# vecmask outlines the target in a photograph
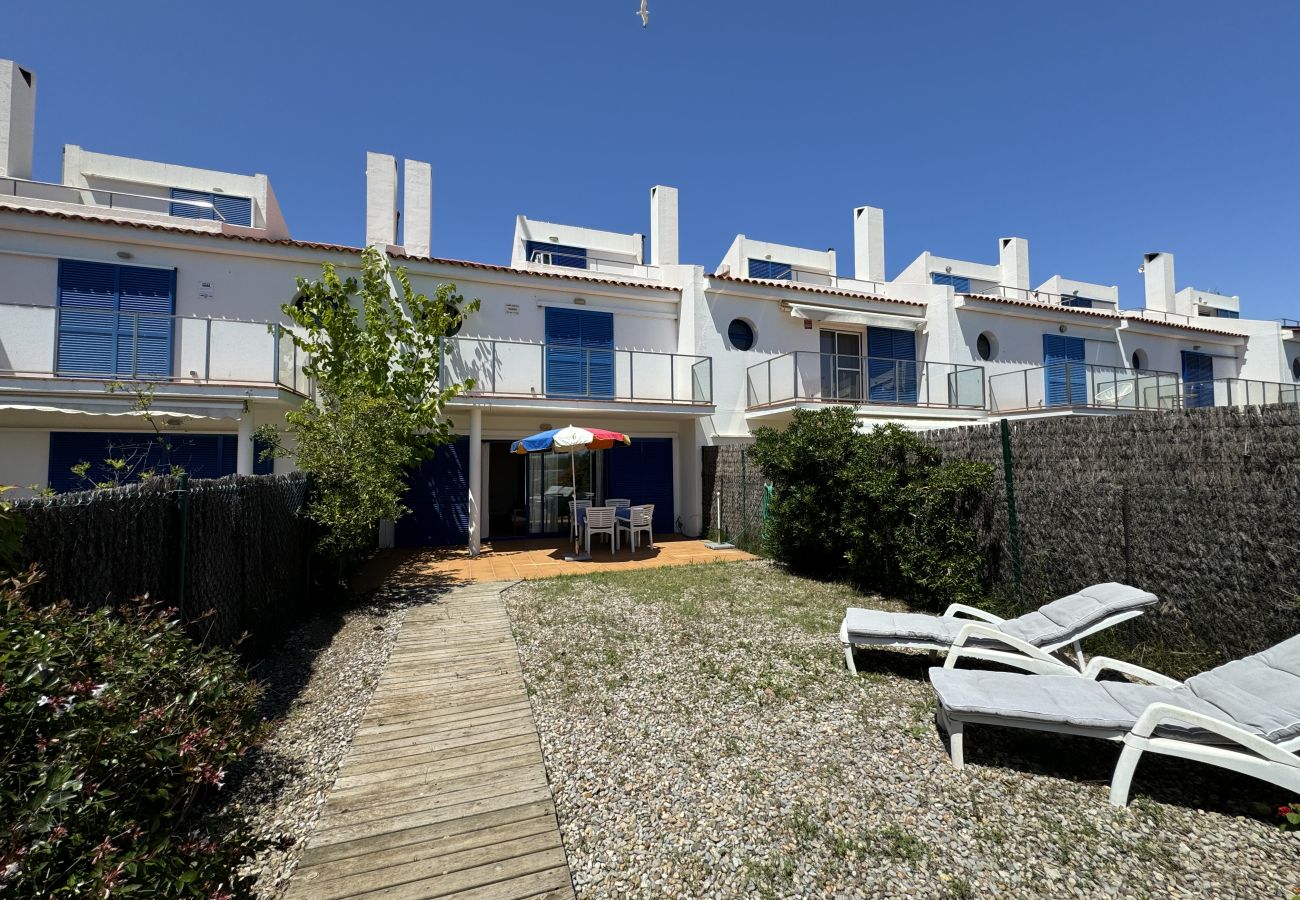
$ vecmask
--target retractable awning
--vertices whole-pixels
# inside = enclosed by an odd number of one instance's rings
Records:
[[[848,324],[875,327],[921,331],[926,329],[926,321],[923,317],[826,305],[787,302],[782,305],[792,317],[835,324]]]

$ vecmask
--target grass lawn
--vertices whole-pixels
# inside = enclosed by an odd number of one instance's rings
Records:
[[[1132,807],[1117,811],[1106,804],[1106,790],[1119,747],[1105,742],[992,728],[967,728],[967,770],[953,770],[933,720],[935,707],[924,654],[861,650],[857,678],[845,671],[836,633],[847,604],[904,610],[905,606],[839,586],[793,577],[767,562],[691,566],[525,582],[506,592],[579,896],[1112,897],[1279,897],[1300,879],[1300,838],[1275,828],[1272,808],[1292,800],[1275,787],[1207,767],[1150,757],[1138,770]]]

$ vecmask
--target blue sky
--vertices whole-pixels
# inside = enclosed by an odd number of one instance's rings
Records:
[[[1028,237],[1035,284],[1054,274],[1120,286],[1123,306],[1141,305],[1141,253],[1163,249],[1176,254],[1178,284],[1241,295],[1246,316],[1273,317],[1300,313],[1291,273],[1300,243],[1300,124],[1296,124],[1298,3],[1119,2],[776,2],[772,0],[650,0],[651,25],[641,30],[634,0],[484,0],[412,3],[273,2],[147,3],[19,3],[8,10],[0,51],[38,72],[37,177],[57,180],[61,145],[217,169],[269,174],[295,237],[355,244],[362,241],[366,149],[427,160],[434,165],[434,254],[494,262],[507,261],[515,214],[624,232],[648,231],[648,187],[661,182],[680,188],[682,261],[716,266],[735,234],[815,248],[836,247],[845,273],[852,267],[851,208],[864,203],[885,207],[888,272],[892,277],[921,251],[994,263],[999,236]]]

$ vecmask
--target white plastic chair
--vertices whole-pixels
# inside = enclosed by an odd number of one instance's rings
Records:
[[[609,534],[612,551],[617,551],[617,535],[615,525],[615,508],[610,506],[598,507],[594,506],[588,508],[585,515],[586,522],[585,529],[585,545],[587,556],[591,555],[591,543],[593,534]]]
[[[647,543],[650,548],[654,549],[652,524],[654,508],[653,504],[630,507],[628,519],[616,518],[618,531],[626,531],[630,532],[631,550],[634,554],[637,546],[636,535],[642,531],[647,537]]]
[[[576,539],[579,534],[579,522],[577,512],[578,509],[589,509],[592,505],[592,500],[575,500],[569,502],[571,530],[570,539]]]
[[[607,506],[616,508],[621,507],[630,507],[631,503],[630,499],[622,498],[617,499],[606,499],[605,504]]]

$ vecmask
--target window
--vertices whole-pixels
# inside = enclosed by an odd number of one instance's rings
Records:
[[[527,260],[531,262],[582,269],[588,269],[587,249],[581,247],[534,241],[526,241],[526,250]]]
[[[136,378],[166,378],[172,375],[172,355],[175,270],[160,269],[73,260],[60,260],[58,270],[58,326],[57,371],[62,375],[85,376],[116,376]]]
[[[867,332],[867,357],[868,395],[871,402],[900,403],[911,404],[917,402],[917,386],[916,337],[915,332],[908,330],[877,327],[868,327]]]
[[[748,276],[752,278],[783,280],[793,280],[792,265],[773,261],[750,258],[748,262]]]
[[[1142,371],[1146,369],[1148,362],[1147,357],[1144,351],[1138,349],[1133,352],[1131,360],[1132,362],[1132,368],[1136,371]]]
[[[220,193],[196,191],[172,187],[170,194],[172,201],[194,201],[193,203],[173,202],[169,204],[169,215],[179,217],[210,220],[220,220],[232,225],[252,226],[252,201],[248,198],[227,195]]]
[[[821,330],[819,334],[822,393],[822,399],[861,402],[863,397],[862,384],[862,335],[858,333]]]
[[[1300,357],[1297,357],[1292,364],[1292,371],[1293,377],[1296,381],[1300,381]]]
[[[1219,318],[1234,319],[1239,319],[1240,316],[1239,312],[1225,309],[1216,309],[1215,316]]]
[[[939,285],[948,285],[953,287],[955,292],[967,294],[971,291],[970,279],[966,277],[954,275],[947,273],[933,272],[931,276],[932,283]]]
[[[549,306],[545,311],[545,387],[547,395],[598,398],[613,398],[615,390],[612,313]]]
[[[1074,296],[1063,296],[1061,302],[1063,306],[1075,308],[1093,308],[1093,300],[1089,298]]]
[[[755,337],[752,325],[743,319],[738,318],[732,320],[728,328],[727,334],[729,343],[737,350],[746,351],[751,349],[754,343]]]
[[[995,337],[989,332],[985,332],[978,335],[976,347],[978,357],[982,360],[989,361],[995,358],[997,350],[997,345]]]
[[[1184,406],[1193,408],[1214,406],[1214,373],[1213,358],[1207,354],[1185,350],[1181,352],[1182,366],[1182,373],[1185,389]]]

